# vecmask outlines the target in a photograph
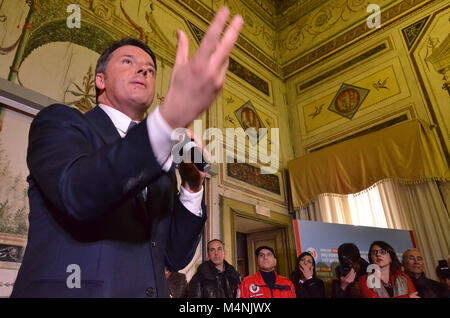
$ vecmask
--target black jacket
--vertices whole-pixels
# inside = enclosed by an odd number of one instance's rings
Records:
[[[223,281],[221,276],[212,262],[208,261],[203,263],[199,266],[196,274],[192,278],[188,287],[188,297],[193,298],[235,298],[236,292],[240,282],[240,274],[231,265],[224,261],[224,270],[223,274],[225,279]],[[224,286],[224,281],[225,281],[226,286]]]
[[[417,291],[419,296],[422,298],[436,298],[440,297],[441,291],[441,284],[433,280],[429,279],[424,276],[423,272],[422,275],[418,278],[416,278],[408,274],[408,275],[411,279]]]
[[[187,284],[186,275],[182,273],[178,272],[173,272],[171,274],[167,280],[168,283],[169,295],[171,298],[185,298],[186,296],[186,288]]]
[[[323,281],[317,278],[312,278],[302,283],[300,282],[293,282],[295,287],[295,293],[297,298],[324,298],[325,296],[325,287]]]

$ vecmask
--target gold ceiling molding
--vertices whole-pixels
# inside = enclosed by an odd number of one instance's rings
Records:
[[[296,21],[329,0],[301,0],[303,1],[295,0],[255,0],[251,1],[244,1],[246,5],[247,5],[254,9],[257,13],[265,18],[266,22],[270,23],[279,30],[287,26],[293,22],[291,21]]]
[[[301,1],[295,0],[272,0],[277,3],[280,2],[277,8],[277,13],[275,17],[275,23],[279,31],[285,28],[299,20],[301,18],[311,13],[311,12],[330,0],[305,0]]]
[[[276,46],[276,41],[277,35],[275,31],[274,26],[267,22],[266,19],[260,17],[257,12],[255,12],[256,3],[253,1],[231,0],[217,0],[213,2],[212,9],[213,11],[217,11],[221,7],[225,5],[230,9],[230,15],[233,16],[237,14],[241,15],[244,21],[243,29],[241,31],[241,36],[264,52],[264,53],[275,61],[277,53]]]
[[[327,57],[333,53],[344,48],[350,44],[362,39],[362,36],[375,31],[368,28],[365,19],[363,22],[341,35],[322,45],[313,51],[302,56],[282,67],[282,77],[286,79],[296,74],[300,71]],[[414,11],[427,4],[433,2],[429,0],[404,0],[388,9],[381,12],[381,19],[383,27],[401,18],[410,14]]]
[[[262,66],[278,77],[286,80],[306,68],[311,66],[337,52],[379,30],[369,29],[364,19],[363,21],[344,33],[324,43],[320,46],[312,51],[296,57],[283,65],[273,58],[269,56],[260,48],[242,35],[238,39],[237,46],[257,61]],[[281,27],[286,27],[291,23],[311,14],[311,12],[324,4],[328,0],[308,0],[304,1],[284,0],[254,0],[245,3],[246,7],[253,12],[261,19],[270,25],[275,26],[279,32]],[[381,15],[382,27],[407,16],[418,9],[432,2],[432,0],[403,0],[382,11]],[[208,24],[214,17],[214,6],[226,0],[215,0],[210,6],[199,0],[179,0],[178,2],[200,18]]]
[[[278,65],[275,60],[269,57],[257,47],[242,37],[242,33],[238,39],[236,45],[240,47],[243,51],[251,56],[264,67],[278,77],[280,76],[280,70]],[[195,0],[179,0],[179,2],[207,23],[209,24],[212,20],[214,16],[213,10],[201,4]]]

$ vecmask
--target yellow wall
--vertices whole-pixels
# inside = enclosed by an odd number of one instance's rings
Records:
[[[291,136],[295,157],[300,156],[313,150],[404,114],[410,119],[419,118],[436,125],[435,134],[445,152],[450,146],[450,95],[442,88],[443,82],[442,77],[425,58],[431,54],[430,39],[441,44],[450,32],[448,20],[450,13],[446,1],[435,1],[400,19],[392,21],[384,27],[381,19],[381,29],[369,32],[358,41],[332,54],[327,59],[317,59],[312,66],[287,79],[286,83],[290,118]],[[363,88],[370,91],[352,119],[347,118],[328,110],[343,83]],[[303,85],[337,67],[384,43],[386,48],[359,62],[353,63],[341,71],[323,78],[320,82],[302,89]],[[411,48],[409,50],[401,30],[426,17],[430,17]]]

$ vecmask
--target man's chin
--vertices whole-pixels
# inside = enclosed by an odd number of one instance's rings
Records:
[[[147,110],[151,105],[153,101],[153,98],[151,98],[151,99],[145,96],[133,96],[132,101],[133,99],[133,102],[136,106],[137,107],[143,110]]]

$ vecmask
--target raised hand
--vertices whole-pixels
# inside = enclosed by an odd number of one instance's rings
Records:
[[[306,280],[311,279],[313,276],[313,268],[309,266],[302,264],[300,264],[300,271],[301,271],[303,275]]]
[[[349,273],[345,276],[341,276],[340,279],[340,285],[342,290],[346,290],[346,289],[350,284],[354,282],[356,275],[356,273],[354,269],[352,268]]]
[[[160,111],[162,116],[172,128],[188,127],[202,112],[208,109],[215,100],[223,87],[228,67],[228,58],[243,25],[243,18],[237,14],[233,19],[220,40],[220,36],[224,28],[229,15],[229,9],[223,6],[217,13],[210,25],[196,53],[192,59],[189,58],[189,45],[187,35],[182,31],[177,29],[178,44],[175,61],[168,92],[163,103],[160,107]]]

